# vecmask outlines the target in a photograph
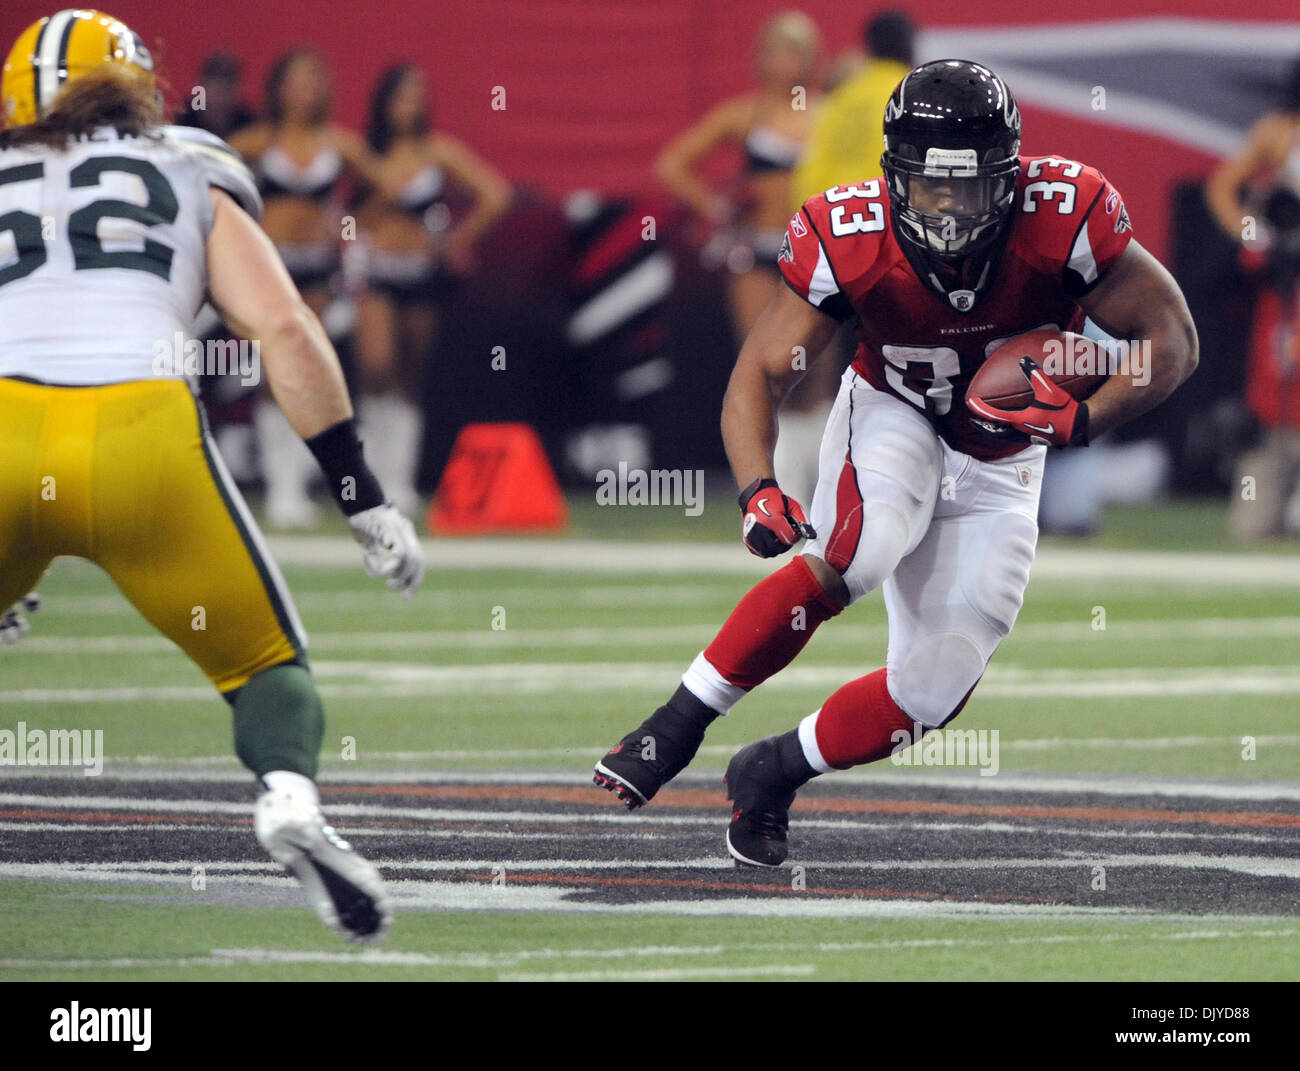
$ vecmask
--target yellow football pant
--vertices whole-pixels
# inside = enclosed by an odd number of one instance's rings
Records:
[[[5,608],[32,589],[54,557],[68,555],[87,559],[102,567],[141,614],[185,652],[223,693],[243,686],[254,673],[305,654],[305,637],[285,585],[207,432],[201,410],[184,381],[137,381],[101,386],[59,387],[0,377],[0,607]]]

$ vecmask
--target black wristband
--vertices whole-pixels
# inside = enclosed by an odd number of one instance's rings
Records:
[[[1080,403],[1077,409],[1069,445],[1087,447],[1089,443],[1089,412],[1086,403]]]
[[[348,516],[385,504],[385,497],[379,482],[364,460],[361,442],[358,437],[354,420],[347,419],[304,441],[323,471],[330,490],[343,513]]]
[[[740,492],[738,499],[742,514],[747,508],[748,503],[753,496],[763,489],[777,486],[777,482],[774,478],[760,477],[753,482]]]

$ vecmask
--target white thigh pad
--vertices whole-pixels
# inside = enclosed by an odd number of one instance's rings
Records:
[[[969,636],[954,631],[925,634],[908,648],[896,663],[891,659],[888,676],[889,691],[897,704],[913,719],[929,727],[938,727],[949,717],[984,672],[987,659]]]
[[[933,512],[944,464],[941,443],[925,418],[897,399],[870,388],[849,373],[828,423],[821,455],[821,467],[811,520],[819,535],[805,551],[826,561],[843,575],[853,601],[878,587],[924,536]]]

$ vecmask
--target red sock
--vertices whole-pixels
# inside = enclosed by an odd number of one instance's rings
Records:
[[[906,747],[918,740],[925,728],[908,716],[893,700],[887,689],[887,670],[883,668],[843,686],[827,699],[816,717],[815,734],[817,746],[825,763],[834,768],[843,769],[877,760],[891,754],[899,745],[895,733],[905,731],[910,739],[901,746]]]
[[[820,624],[841,612],[842,608],[821,586],[802,557],[797,558],[758,584],[742,599],[704,653],[704,657],[729,683],[750,690],[788,665],[802,649]]]

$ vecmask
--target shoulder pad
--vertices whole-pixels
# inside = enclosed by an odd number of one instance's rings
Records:
[[[1082,163],[1055,156],[1021,158],[1025,165],[1017,192],[1021,216],[1019,232],[1023,253],[1043,270],[1053,273],[1062,272],[1066,290],[1072,296],[1081,296],[1091,288],[1124,251],[1132,237],[1132,227],[1121,196],[1099,171]]]
[[[218,187],[233,196],[243,209],[255,219],[260,220],[264,208],[253,173],[240,155],[220,137],[199,128],[180,126],[166,126],[163,132],[168,141],[176,145],[196,162],[210,185]]]

